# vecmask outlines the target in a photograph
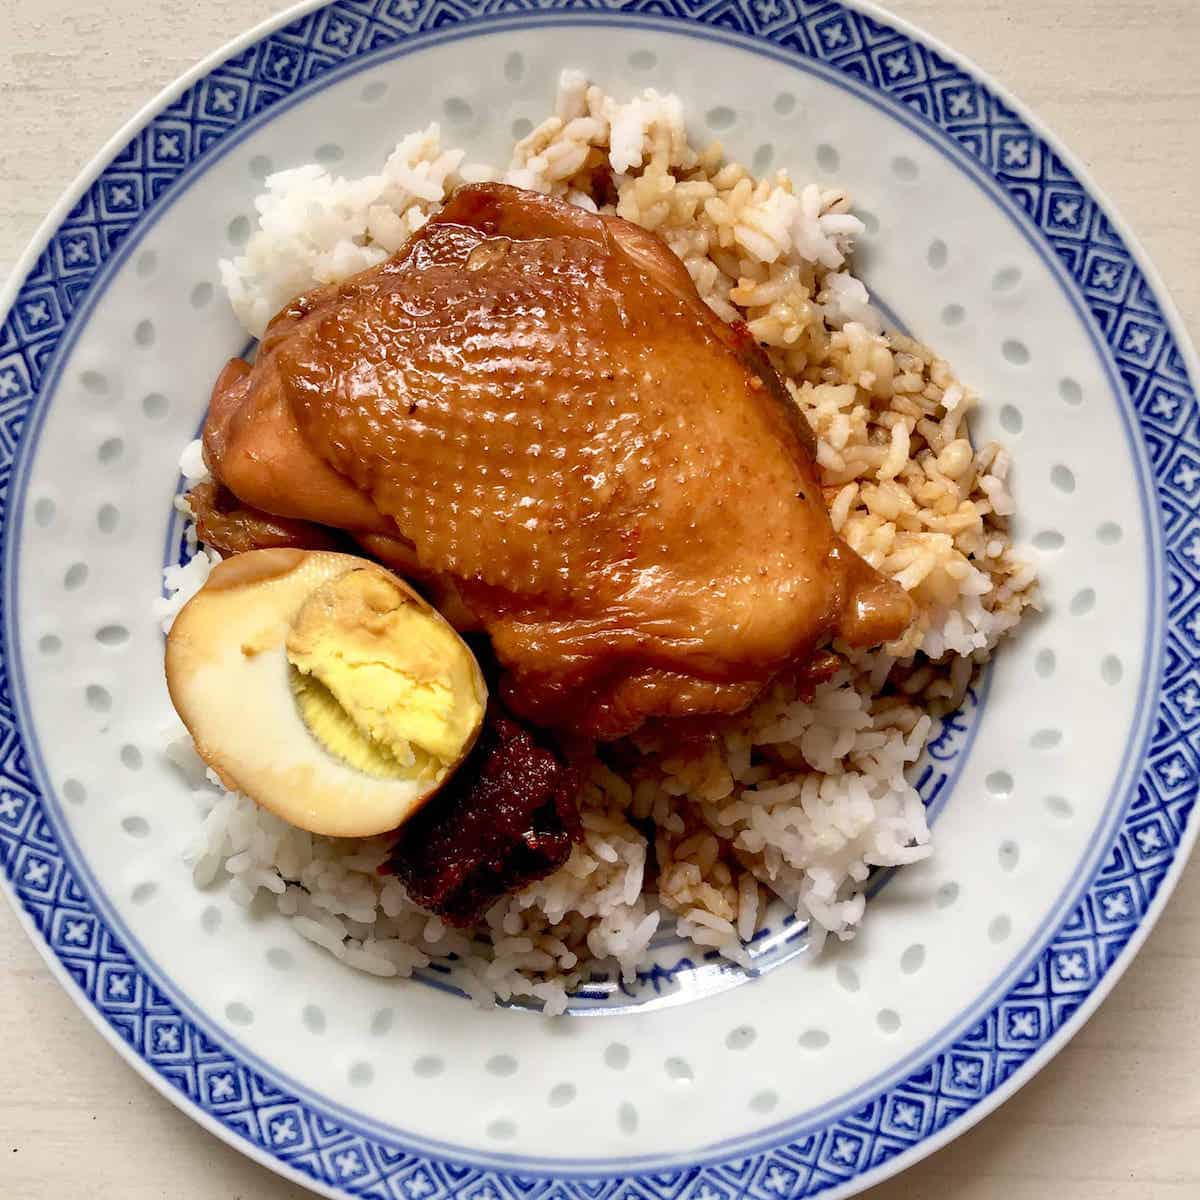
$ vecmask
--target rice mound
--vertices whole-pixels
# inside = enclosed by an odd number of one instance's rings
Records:
[[[259,225],[241,256],[220,266],[237,317],[257,337],[275,312],[301,292],[375,265],[400,248],[460,183],[497,179],[628,219],[659,234],[685,264],[706,303],[724,319],[746,321],[818,436],[817,461],[834,527],[872,565],[901,584],[917,600],[919,616],[900,641],[869,653],[843,651],[844,666],[807,701],[782,682],[707,740],[677,744],[636,737],[621,753],[622,772],[598,762],[581,794],[584,838],[561,870],[492,906],[481,929],[464,934],[410,903],[398,881],[378,874],[388,839],[335,840],[295,830],[242,796],[222,791],[179,728],[168,750],[194,788],[206,816],[188,856],[199,887],[224,880],[244,905],[265,891],[296,931],[351,966],[380,976],[407,976],[420,967],[454,962],[457,980],[479,1002],[530,996],[549,1013],[563,1012],[570,990],[606,964],[631,983],[653,937],[672,919],[677,933],[738,963],[773,903],[809,922],[812,939],[850,938],[864,915],[864,886],[873,868],[919,861],[932,851],[923,802],[908,778],[939,718],[960,705],[974,673],[1037,597],[1034,570],[1012,550],[1008,452],[996,444],[973,447],[966,418],[978,399],[932,351],[884,327],[846,259],[862,227],[845,190],[795,185],[784,170],[758,180],[714,145],[697,152],[688,139],[681,100],[649,90],[622,104],[568,69],[561,77],[555,113],[516,144],[506,171],[467,163],[463,150],[443,147],[437,124],[403,138],[377,175],[345,180],[314,164],[270,176],[258,201]],[[218,559],[189,532],[190,562],[168,568],[158,614],[166,628]],[[204,466],[193,444],[180,461],[185,479],[202,478]]]

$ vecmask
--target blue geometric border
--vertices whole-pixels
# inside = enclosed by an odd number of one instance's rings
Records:
[[[1098,871],[1080,889],[1080,900],[1016,984],[970,1031],[854,1112],[843,1113],[803,1138],[734,1160],[646,1175],[611,1175],[585,1180],[457,1165],[351,1129],[285,1091],[184,1015],[113,934],[68,862],[32,775],[9,681],[10,645],[0,661],[0,872],[49,948],[93,1008],[141,1061],[199,1111],[264,1158],[291,1167],[331,1194],[433,1200],[456,1195],[478,1200],[735,1200],[789,1200],[838,1189],[941,1134],[1009,1082],[1103,986],[1118,956],[1138,931],[1177,855],[1189,845],[1200,763],[1200,419],[1184,356],[1150,284],[1101,206],[1042,137],[980,80],[914,37],[847,6],[798,0],[550,0],[340,0],[266,36],[202,78],[151,120],[107,166],[49,239],[0,327],[0,529],[9,532],[9,487],[26,426],[72,319],[127,234],[154,212],[178,180],[242,125],[349,60],[439,31],[480,29],[495,19],[553,10],[619,10],[626,20],[643,15],[749,36],[839,73],[914,112],[933,136],[961,147],[1022,208],[1042,244],[1058,257],[1119,369],[1129,417],[1153,471],[1167,611],[1159,650],[1162,666],[1148,748]]]

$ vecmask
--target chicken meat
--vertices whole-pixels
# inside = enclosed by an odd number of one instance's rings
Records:
[[[286,520],[289,535],[312,523],[346,532],[371,554],[424,585],[453,621],[487,631],[503,673],[502,687],[511,709],[536,723],[606,739],[626,734],[652,718],[731,713],[748,705],[780,672],[800,670],[833,638],[864,647],[896,638],[913,619],[912,602],[836,537],[822,497],[811,430],[744,325],[724,323],[703,303],[684,265],[658,237],[626,221],[500,184],[462,187],[395,257],[367,272],[299,298],[272,321],[253,366],[235,359],[217,380],[204,433],[206,458],[216,480],[245,508]]]

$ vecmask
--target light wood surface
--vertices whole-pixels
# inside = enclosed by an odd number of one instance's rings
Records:
[[[1053,1063],[996,1114],[942,1152],[869,1194],[869,1200],[1198,1200],[1200,1191],[1200,861],[1193,864],[1136,963],[1088,1026]],[[1200,41],[1200,4],[1192,0],[893,0],[892,9],[973,58],[1035,109],[1081,157],[1142,238],[1193,331],[1200,327],[1200,80],[1194,64]],[[57,1200],[84,1191],[91,1200],[298,1200],[306,1194],[228,1149],[163,1100],[109,1049],[54,982],[5,905],[0,904],[0,1197],[10,1200]],[[5,278],[40,219],[80,168],[121,122],[179,73],[250,24],[286,6],[273,0],[0,0],[0,279]]]

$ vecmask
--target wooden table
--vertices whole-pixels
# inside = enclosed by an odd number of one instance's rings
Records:
[[[991,1118],[933,1158],[868,1194],[871,1200],[1196,1200],[1200,1192],[1200,861],[1193,864],[1135,965],[1087,1027],[1049,1067]],[[1200,82],[1194,63],[1200,40],[1200,5],[1193,0],[894,0],[891,8],[973,58],[1034,108],[1083,159],[1143,239],[1193,331],[1200,327]],[[0,905],[0,1191],[5,1200],[53,1200],[83,1191],[92,1200],[299,1200],[305,1194],[215,1140],[157,1095],[102,1042],[51,977],[4,905]],[[286,6],[272,0],[0,0],[0,278],[5,278],[37,223],[87,159],[127,116],[187,67],[250,24]]]

